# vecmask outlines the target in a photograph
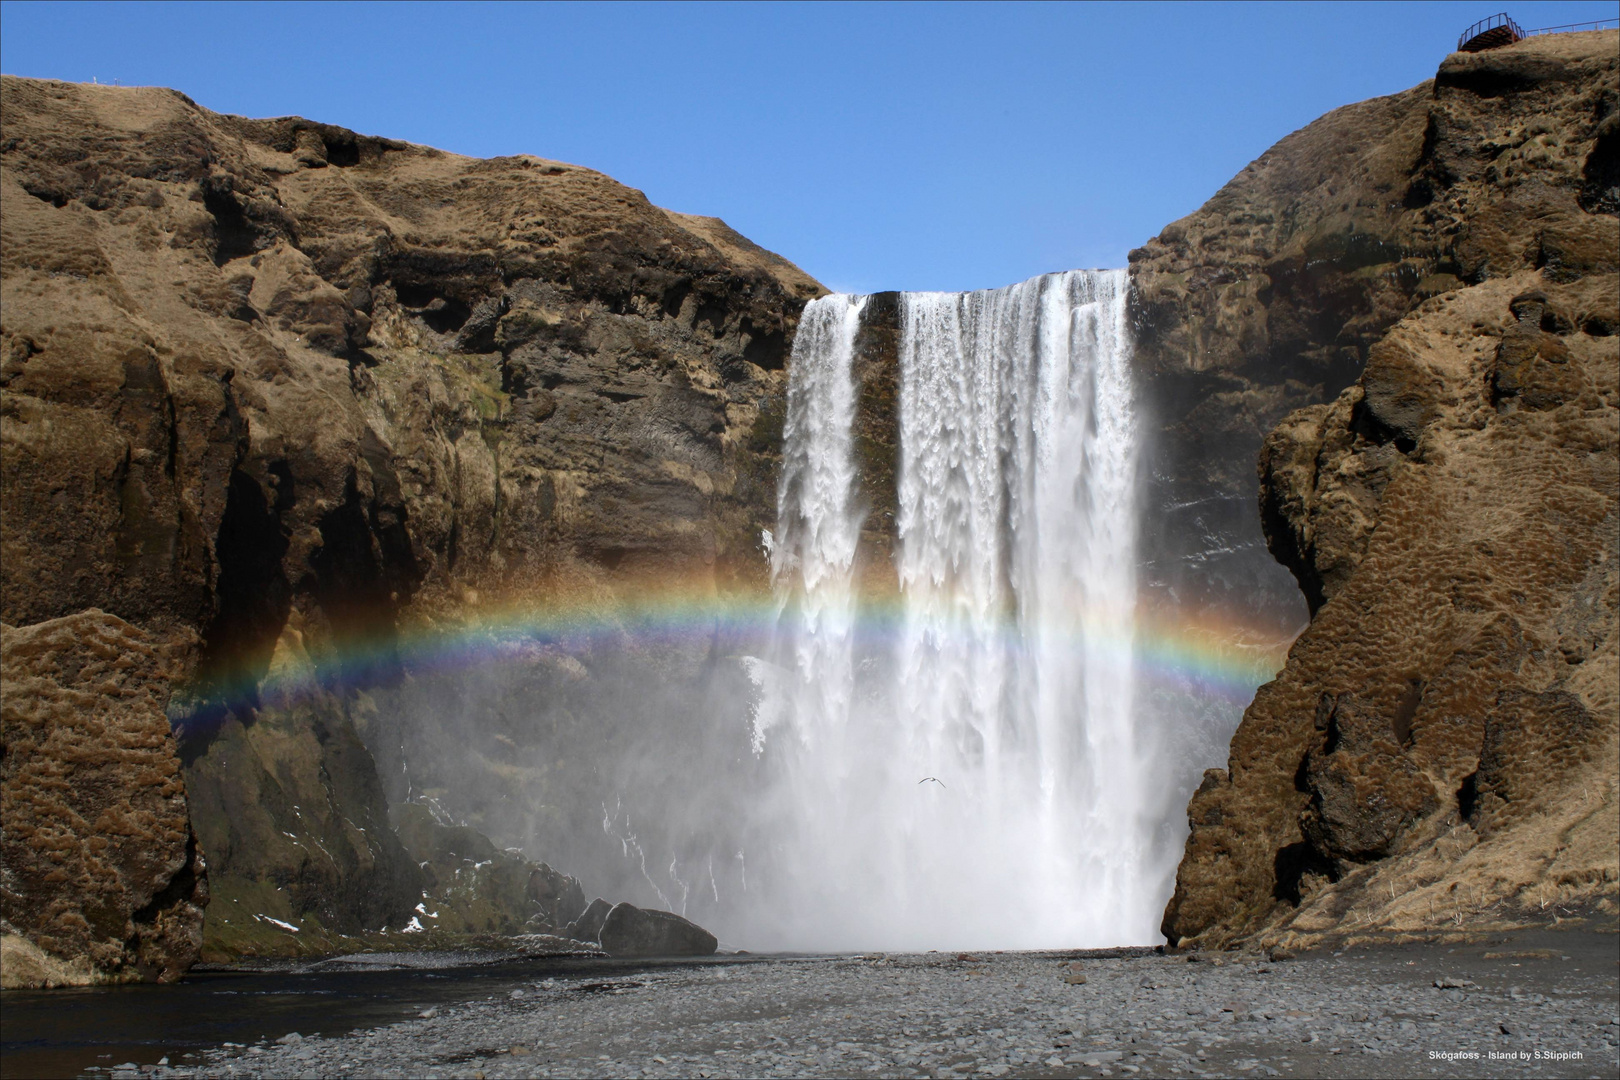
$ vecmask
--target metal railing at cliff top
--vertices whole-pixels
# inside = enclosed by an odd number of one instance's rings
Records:
[[[1620,18],[1613,18],[1529,30],[1524,32],[1525,37],[1565,32],[1596,30],[1608,28],[1620,28]]]
[[[1480,51],[1512,44],[1529,37],[1568,32],[1596,30],[1620,26],[1620,19],[1607,19],[1524,30],[1504,11],[1472,25],[1459,36],[1457,47],[1458,51]]]
[[[1476,50],[1510,44],[1523,39],[1526,35],[1516,22],[1505,12],[1501,12],[1471,26],[1460,35],[1457,45],[1458,51],[1470,51],[1470,44]]]

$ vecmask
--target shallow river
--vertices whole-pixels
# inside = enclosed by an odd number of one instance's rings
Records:
[[[315,970],[261,971],[197,971],[175,986],[134,985],[39,992],[6,991],[0,1005],[0,1058],[6,1080],[76,1075],[95,1066],[154,1064],[166,1057],[177,1065],[193,1059],[187,1054],[232,1043],[248,1045],[290,1033],[332,1035],[385,1025],[416,1016],[434,1005],[508,994],[515,988],[553,977],[573,981],[617,977],[672,966],[672,961],[636,962],[586,958],[498,959],[476,954],[416,956],[382,957],[412,966],[379,969],[367,964],[328,962]],[[720,957],[686,964],[745,963],[749,957]],[[441,966],[459,959],[461,966]]]

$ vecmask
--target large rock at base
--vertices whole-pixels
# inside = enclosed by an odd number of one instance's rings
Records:
[[[711,955],[716,951],[718,943],[714,935],[680,916],[665,911],[640,909],[628,903],[619,903],[609,911],[600,931],[600,943],[605,951],[616,957],[687,956]]]
[[[576,941],[588,943],[599,942],[603,926],[613,906],[603,899],[599,897],[592,900],[583,913],[568,925],[565,932],[566,936]]]
[[[162,645],[140,629],[98,609],[21,628],[0,627],[0,730],[5,752],[0,764],[0,803],[5,825],[0,845],[0,916],[6,936],[2,978],[6,987],[111,981],[178,979],[198,957],[207,892],[205,866],[191,830],[181,766],[166,714],[171,659]]]
[[[542,925],[560,932],[581,916],[587,907],[582,887],[577,879],[562,873],[543,862],[530,871],[526,891],[528,899],[539,908],[535,919]]]
[[[424,873],[424,898],[433,909],[423,928],[452,932],[506,934],[561,933],[584,909],[583,890],[577,879],[554,870],[547,864],[530,862],[514,849],[501,850],[476,829],[439,820],[433,808],[421,803],[396,804],[389,813],[402,843]]]

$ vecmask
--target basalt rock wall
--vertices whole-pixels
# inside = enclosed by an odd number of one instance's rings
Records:
[[[765,586],[759,530],[774,519],[772,416],[780,417],[788,349],[800,310],[822,287],[716,220],[667,212],[600,173],[531,156],[476,160],[300,119],[250,120],[211,113],[176,92],[4,78],[0,154],[3,230],[0,386],[0,618],[20,629],[99,608],[160,641],[181,641],[167,671],[195,832],[213,875],[210,932],[236,920],[236,949],[269,919],[339,934],[401,923],[430,884],[389,827],[388,803],[422,794],[395,770],[379,774],[373,749],[408,741],[371,699],[328,677],[337,662],[361,655],[367,685],[396,686],[411,676],[398,647],[406,637],[455,634],[497,612],[565,605],[608,612],[651,574],[707,596]]]
[[[1165,425],[1158,472],[1163,499],[1189,501],[1202,484],[1248,510],[1241,527],[1250,547],[1258,533],[1298,582],[1312,616],[1278,678],[1260,689],[1233,738],[1228,768],[1208,771],[1188,810],[1191,833],[1162,928],[1171,943],[1204,944],[1486,929],[1536,917],[1551,904],[1585,903],[1615,911],[1620,690],[1617,686],[1617,461],[1620,457],[1620,350],[1618,346],[1620,34],[1612,31],[1533,38],[1505,49],[1447,57],[1432,84],[1339,110],[1277,145],[1200,210],[1133,256],[1144,363]]]

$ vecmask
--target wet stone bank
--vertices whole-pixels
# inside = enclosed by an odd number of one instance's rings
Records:
[[[1620,1065],[1616,935],[1550,932],[1470,945],[1389,946],[1274,961],[1235,955],[1197,959],[1148,953],[923,954],[829,958],[740,958],[738,963],[540,978],[494,996],[426,1007],[417,1019],[338,1037],[288,1037],[254,1046],[224,1048],[165,1067],[111,1069],[112,1075],[508,1077],[529,1076],[1212,1076],[1614,1076]]]

